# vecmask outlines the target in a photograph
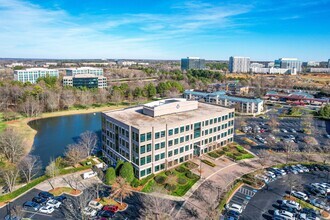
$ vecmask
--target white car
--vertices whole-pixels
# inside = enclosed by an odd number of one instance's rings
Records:
[[[51,199],[47,201],[46,205],[49,206],[56,208],[59,208],[61,204],[62,203],[58,201],[53,199]]]
[[[276,217],[280,217],[286,220],[295,220],[294,214],[290,212],[282,210],[275,210],[274,215]]]
[[[242,213],[243,209],[241,205],[235,204],[234,203],[232,204],[228,207],[228,210],[237,211],[235,212]]]
[[[284,133],[285,133],[289,132],[285,129],[282,129],[280,130]]]
[[[289,130],[293,133],[297,133],[298,132],[294,129],[292,128]]]
[[[283,200],[282,203],[284,205],[294,209],[299,210],[301,209],[301,205],[300,207],[299,203],[296,202],[291,200]]]
[[[299,191],[291,191],[291,195],[295,196],[295,197],[305,201],[308,200],[308,196],[304,193]]]
[[[267,171],[265,173],[266,176],[272,178],[276,178],[276,176],[273,172]]]
[[[318,217],[312,218],[314,217],[310,217],[305,213],[300,213],[299,218],[301,220],[320,220],[320,218]]]
[[[97,210],[94,209],[90,207],[85,207],[83,210],[83,214],[87,216],[95,217],[97,213]]]
[[[96,201],[93,200],[89,202],[88,206],[92,208],[97,210],[101,210],[103,207],[104,206],[100,203]]]
[[[261,175],[257,175],[256,178],[261,180],[267,183],[268,181],[269,183],[269,178],[267,176]]]
[[[47,214],[50,214],[54,212],[54,208],[52,206],[46,205],[47,206],[42,206],[39,210],[39,212]]]

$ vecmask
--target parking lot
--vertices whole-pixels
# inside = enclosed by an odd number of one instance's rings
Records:
[[[251,148],[254,153],[258,153],[258,150],[263,149],[269,148],[268,144],[273,140],[277,142],[275,145],[275,149],[280,150],[284,150],[281,147],[281,142],[286,141],[294,141],[302,151],[301,147],[304,143],[304,137],[308,136],[302,132],[302,120],[299,118],[292,118],[278,119],[279,125],[278,127],[279,131],[275,133],[270,131],[269,120],[263,117],[256,118],[247,118],[245,119],[247,126],[252,128],[251,130],[241,135],[235,135],[235,141],[241,144],[247,144],[242,138],[248,138],[258,145]],[[328,145],[330,139],[326,136],[330,133],[330,122],[324,120],[314,119],[313,122],[314,130],[315,130],[312,136],[316,139],[321,147],[324,147]],[[260,128],[259,132],[254,130],[255,126]],[[241,129],[237,123],[236,125],[236,129]]]
[[[300,190],[306,193],[306,186],[312,183],[319,182],[327,182],[328,173],[319,171],[318,172],[314,172],[298,174],[288,174],[284,176],[278,178],[274,181],[269,183],[267,187],[257,191],[253,197],[249,201],[246,206],[239,219],[250,220],[265,219],[269,220],[273,219],[274,210],[279,208],[280,203],[278,201],[283,200],[283,196],[287,195],[291,189]],[[324,198],[318,198],[318,196],[310,195],[309,193],[309,199],[313,200],[314,198],[325,200]],[[292,187],[292,180],[295,179],[296,183]]]

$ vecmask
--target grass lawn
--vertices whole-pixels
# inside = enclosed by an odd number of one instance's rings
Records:
[[[0,113],[0,132],[4,130],[6,127],[6,125],[3,120],[3,115],[4,114]]]
[[[68,187],[58,187],[49,191],[51,193],[55,196],[58,196],[63,194],[64,193],[71,195],[78,195],[82,192],[79,190],[78,190]]]
[[[190,169],[198,167],[198,165],[194,164],[191,162],[187,162],[177,167],[167,171],[162,172],[158,174],[146,184],[142,190],[142,192],[152,192],[152,191],[155,187],[159,187],[165,190],[169,195],[178,196],[182,196],[198,181],[200,177],[192,173],[191,173]]]
[[[227,146],[222,148],[226,156],[237,161],[238,160],[249,159],[254,157],[253,155],[248,152],[241,146],[235,143],[232,143]]]
[[[97,199],[95,200],[103,205],[113,205],[118,206],[119,210],[121,211],[126,209],[128,205],[129,204],[127,204],[123,202],[122,204],[111,198],[104,198],[100,199]]]

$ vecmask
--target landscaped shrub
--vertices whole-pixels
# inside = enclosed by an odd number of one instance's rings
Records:
[[[117,177],[118,175],[119,177],[120,170],[122,166],[124,163],[125,162],[121,160],[117,160],[117,163],[115,169]]]
[[[134,177],[134,172],[132,164],[128,162],[125,162],[122,166],[119,172],[121,177],[122,177],[129,183],[131,183],[133,181]]]
[[[185,178],[179,177],[177,180],[178,183],[182,185],[186,184],[187,182],[187,180]]]
[[[228,151],[230,149],[227,147],[223,147],[223,151]]]
[[[185,176],[190,179],[198,179],[199,177],[195,174],[189,171],[189,172],[186,173]]]
[[[241,146],[239,145],[237,146],[236,147],[237,151],[241,153],[245,153],[245,149]]]
[[[152,174],[148,176],[147,177],[142,179],[143,180],[139,180],[139,186],[144,186],[150,179],[154,178],[154,174]]]
[[[166,174],[164,175],[169,176],[173,174],[173,172],[169,170],[164,173]]]
[[[136,178],[135,177],[131,183],[131,186],[134,187],[138,187],[140,183],[138,179]]]
[[[227,156],[233,159],[234,159],[234,157],[233,153],[229,152],[227,152],[226,155]]]
[[[219,156],[217,153],[213,152],[209,152],[208,155],[214,158],[218,158]]]
[[[105,182],[108,186],[109,185],[113,184],[116,178],[116,176],[115,169],[112,167],[108,168],[106,171],[105,178]]]
[[[242,154],[238,152],[234,152],[233,155],[236,157],[238,157],[242,155]]]
[[[184,167],[180,166],[176,168],[175,169],[175,170],[181,173],[185,172],[186,170]]]
[[[165,187],[166,190],[170,191],[174,191],[176,189],[176,185],[170,184],[166,184]]]
[[[157,183],[160,184],[164,184],[166,180],[166,177],[162,176],[157,176],[154,178]]]
[[[225,152],[221,150],[217,150],[216,153],[220,156],[224,155],[225,153]]]
[[[190,161],[186,162],[183,164],[186,168],[190,170],[198,167],[198,165]]]
[[[213,163],[207,160],[201,160],[202,162],[212,167],[213,167],[217,166]]]

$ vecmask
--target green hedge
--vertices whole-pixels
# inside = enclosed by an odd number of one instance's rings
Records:
[[[89,169],[93,166],[89,165],[85,165],[87,166],[83,166],[75,168],[64,169],[60,169],[60,175],[63,175],[77,172],[82,171],[88,169]]]
[[[213,163],[207,160],[204,159],[200,161],[202,161],[202,162],[212,167],[213,167],[217,166]]]
[[[217,158],[221,156],[214,152],[209,152],[208,155],[214,158]]]
[[[4,202],[9,201],[19,196],[40,183],[48,179],[48,177],[46,176],[42,176],[40,177],[35,179],[26,185],[12,192],[2,196],[0,196],[0,202]]]

